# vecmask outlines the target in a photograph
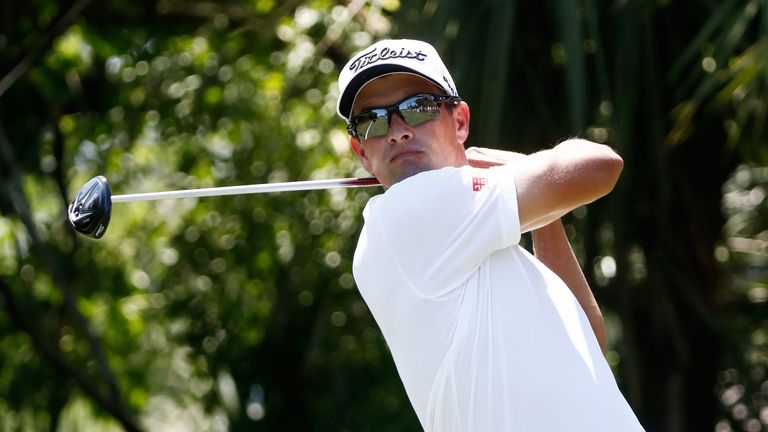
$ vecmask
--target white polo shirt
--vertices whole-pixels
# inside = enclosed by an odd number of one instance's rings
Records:
[[[481,171],[467,166],[424,172],[393,185],[386,193],[371,198],[364,211],[365,222],[352,265],[357,285],[385,337],[410,400],[424,429],[437,432],[540,431],[643,431],[618,388],[584,313],[565,283],[518,244],[521,236],[513,171],[508,165]]]

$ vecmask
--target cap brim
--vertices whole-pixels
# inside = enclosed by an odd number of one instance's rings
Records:
[[[406,73],[418,76],[434,84],[440,88],[444,88],[429,77],[411,68],[397,64],[383,64],[370,67],[355,76],[346,87],[340,99],[339,106],[339,112],[345,119],[349,120],[352,110],[354,101],[362,88],[369,82],[377,78],[395,73]]]

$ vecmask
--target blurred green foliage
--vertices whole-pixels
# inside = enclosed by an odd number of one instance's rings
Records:
[[[417,424],[381,337],[353,284],[351,262],[361,211],[371,191],[358,189],[115,205],[109,232],[99,243],[74,237],[64,220],[65,203],[90,176],[104,173],[115,193],[366,175],[348,151],[346,134],[335,113],[337,71],[342,58],[388,30],[387,3],[348,5],[325,1],[281,3],[259,0],[215,4],[171,1],[91,3],[58,34],[45,40],[51,25],[77,5],[42,2],[4,6],[16,24],[4,27],[3,71],[9,69],[38,44],[47,44],[33,64],[2,96],[3,196],[0,242],[4,305],[15,312],[0,314],[2,430],[93,430],[108,427],[202,430],[414,429]],[[85,391],[67,376],[75,371],[94,388]],[[39,354],[43,349],[69,369],[59,370]],[[24,334],[39,334],[39,342]],[[109,412],[117,421],[101,417]]]
[[[650,431],[763,430],[768,427],[768,230],[766,116],[768,105],[768,5],[766,1],[559,2],[541,4],[507,1],[287,0],[33,1],[0,3],[0,408],[0,430],[419,430],[419,424],[409,404],[384,341],[353,284],[351,261],[365,203],[375,188],[115,204],[108,234],[97,243],[75,235],[65,221],[66,204],[89,177],[105,174],[115,194],[148,191],[367,175],[350,152],[342,123],[335,114],[337,72],[351,53],[378,38],[394,35],[425,38],[436,43],[473,112],[471,144],[534,152],[572,134],[613,145],[627,162],[621,182],[607,199],[573,212],[567,229],[606,315],[610,346],[607,356],[628,399]]]

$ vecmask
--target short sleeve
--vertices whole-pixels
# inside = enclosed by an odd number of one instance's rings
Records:
[[[393,257],[399,268],[420,295],[433,298],[449,295],[468,278],[475,269],[495,251],[517,244],[521,237],[513,169],[509,165],[487,169],[476,169],[468,167],[448,168],[421,173],[397,184],[370,202],[365,211],[366,230],[378,231],[378,235],[368,237],[381,239],[380,244],[368,244],[367,247],[384,248],[378,253],[386,253]]]

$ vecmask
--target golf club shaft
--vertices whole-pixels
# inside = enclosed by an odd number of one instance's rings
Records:
[[[379,186],[380,184],[376,178],[350,178],[319,180],[273,183],[221,187],[194,189],[171,191],[115,195],[111,196],[111,203],[156,200],[195,197],[202,197],[247,194],[327,189],[334,188],[346,188],[372,186]]]

